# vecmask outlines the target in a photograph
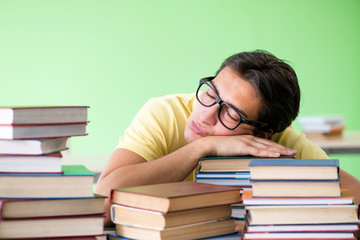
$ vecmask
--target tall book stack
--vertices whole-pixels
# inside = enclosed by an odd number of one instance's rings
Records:
[[[343,116],[339,115],[317,115],[313,116],[307,116],[299,117],[298,122],[301,126],[305,134],[310,140],[314,140],[318,141],[327,140],[341,139],[343,132],[345,128],[345,121]]]
[[[336,159],[324,159],[280,160],[254,160],[249,163],[252,191],[245,191],[242,196],[243,203],[246,210],[246,224],[244,232],[244,239],[356,239],[358,230],[359,220],[357,214],[357,205],[354,204],[351,194],[345,189],[341,189],[339,175],[339,161]]]
[[[266,160],[274,158],[264,157],[256,157],[249,155],[244,156],[240,156],[222,157],[218,156],[214,157],[209,157],[201,158],[198,166],[198,170],[195,174],[195,178],[196,182],[215,184],[229,186],[235,186],[240,187],[245,190],[251,190],[249,164],[252,160],[257,159],[264,159]],[[232,205],[232,217],[238,220],[244,220],[245,210],[242,202]],[[281,159],[294,159],[294,156],[280,156]]]
[[[103,236],[103,228],[104,196],[94,196],[93,189],[94,174],[83,165],[62,165],[62,156],[61,151],[68,149],[67,142],[71,136],[86,136],[87,112],[88,106],[57,106],[55,107],[0,107],[0,220],[0,239],[97,239]]]
[[[115,189],[112,190],[111,220],[115,225],[116,233],[112,235],[107,235],[111,239],[122,239],[126,238],[135,239],[168,240],[205,238],[224,235],[236,236],[240,239],[240,234],[235,233],[235,221],[231,217],[231,204],[236,203],[240,201],[240,188],[236,187],[232,187],[188,181],[189,182],[181,182],[149,185]]]

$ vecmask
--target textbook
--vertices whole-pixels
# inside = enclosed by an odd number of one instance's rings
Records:
[[[325,240],[329,239],[342,240],[352,239],[356,239],[354,233],[348,232],[339,233],[335,232],[310,232],[306,233],[300,232],[293,232],[289,233],[244,233],[244,237],[243,240],[252,239],[260,240],[265,239],[296,239],[301,240],[308,239],[312,240],[317,239]]]
[[[194,239],[209,237],[233,233],[235,232],[235,219],[223,219],[221,220],[210,221],[173,227],[163,229],[163,230],[151,228],[142,228],[137,226],[117,224],[116,227],[116,234],[124,237],[136,239],[161,240],[165,240],[169,239],[173,240]]]
[[[9,154],[30,155],[35,155],[48,154],[62,151],[68,149],[67,143],[69,138],[65,137],[63,138],[59,138],[37,139],[11,140],[0,140],[0,154]]]
[[[86,122],[82,123],[74,123],[52,124],[44,124],[22,125],[0,125],[0,139],[14,140],[21,139],[29,139],[50,138],[54,138],[76,136],[82,136],[87,135],[86,131],[86,127],[87,123]]]
[[[164,214],[164,213],[136,208],[113,204],[110,211],[111,213],[111,219],[113,223],[118,224],[132,225],[140,227],[152,228],[161,229],[183,225],[196,223],[199,222],[203,222],[212,220],[230,218],[232,213],[231,206],[229,205],[225,205],[201,208],[186,210],[172,212]]]
[[[105,196],[97,195],[92,196],[94,197],[86,198],[77,198],[55,199],[26,199],[28,198],[20,199],[0,199],[0,218],[3,219],[32,218],[58,216],[83,215],[87,215],[102,214],[104,211],[104,206]]]
[[[62,173],[62,157],[61,153],[54,153],[56,154],[40,155],[0,155],[0,172],[11,172],[16,173],[14,172],[23,173]]]
[[[259,179],[290,179],[303,179],[301,180],[310,179],[330,179],[334,180],[339,179],[339,159],[290,159],[292,160],[284,159],[275,159],[269,160],[257,159],[253,159],[249,164],[250,173],[250,177],[252,180]]]
[[[17,219],[5,220],[0,218],[0,239],[29,238],[34,238],[38,239],[42,238],[59,237],[69,237],[82,236],[88,236],[103,235],[103,223],[104,215],[92,215],[86,216],[53,217],[41,218]]]
[[[318,198],[310,197],[291,197],[287,198],[283,197],[252,197],[252,190],[244,190],[241,197],[243,204],[248,206],[253,205],[326,205],[353,204],[353,197],[350,192],[346,189],[341,189],[341,197],[316,197]]]
[[[167,213],[168,212],[205,207],[230,204],[240,202],[240,192],[241,188],[211,184],[200,183],[189,181],[179,182],[157,184],[113,189],[111,194],[112,198],[112,203],[122,205]]]
[[[252,196],[255,197],[341,197],[340,180],[251,180],[252,188]]]
[[[0,173],[0,198],[60,198],[83,197],[93,197],[93,188],[94,174],[84,166],[80,165],[62,165],[62,173],[47,174],[43,173],[19,174],[21,173]]]
[[[22,107],[18,106],[19,107],[0,107],[0,124],[37,124],[60,123],[68,123],[87,122],[87,116],[88,106],[26,106]]]
[[[347,223],[360,223],[357,214],[357,205],[352,204],[350,205],[294,205],[286,206],[288,205],[276,206],[245,206],[247,213],[247,218],[250,225],[282,224],[314,224]]]
[[[224,178],[225,179],[217,178],[196,178],[196,181],[202,183],[216,184],[220,185],[231,186],[238,186],[247,187],[251,187],[250,179],[242,179],[236,178],[232,179]]]
[[[215,157],[205,157],[200,159],[199,164],[198,171],[201,172],[246,172],[250,171],[248,166],[251,161],[255,159],[273,159],[275,158],[267,157],[257,157],[249,155],[245,155],[247,156],[241,156],[223,157],[219,156]],[[294,159],[294,156],[281,156],[278,158],[285,159]]]

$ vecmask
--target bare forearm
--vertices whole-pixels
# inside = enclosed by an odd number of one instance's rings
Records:
[[[344,171],[345,170],[340,170],[341,182],[341,187],[349,190],[352,194],[354,198],[354,202],[357,204],[360,204],[360,181],[355,177]]]

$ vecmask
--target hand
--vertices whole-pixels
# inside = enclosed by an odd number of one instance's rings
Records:
[[[258,137],[251,135],[235,135],[233,136],[208,136],[203,138],[204,144],[208,144],[209,148],[209,155],[218,156],[223,156],[246,155],[250,155],[262,157],[278,157],[281,155],[295,155],[297,151],[283,146],[272,141],[267,139]]]

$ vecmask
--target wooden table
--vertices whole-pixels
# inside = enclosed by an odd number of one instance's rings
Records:
[[[345,131],[343,134],[338,137],[324,139],[313,137],[315,138],[308,137],[309,139],[320,147],[328,154],[360,154],[360,131]]]

